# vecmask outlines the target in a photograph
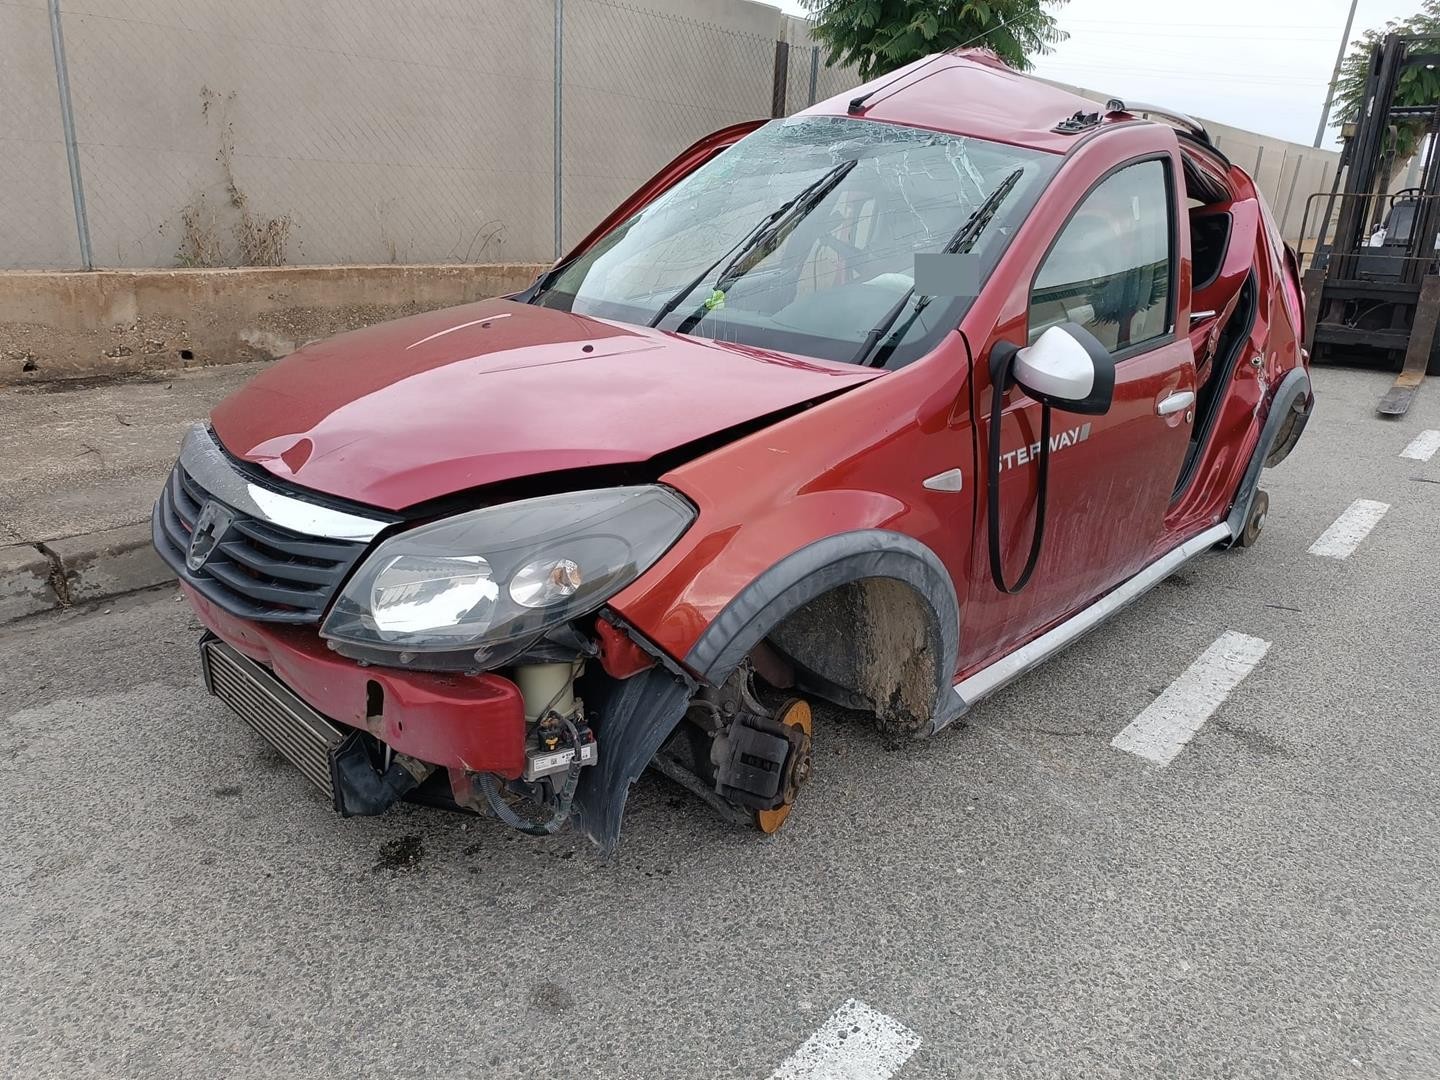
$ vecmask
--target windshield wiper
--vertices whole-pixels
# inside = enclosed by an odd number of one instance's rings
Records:
[[[802,219],[824,200],[858,163],[858,159],[851,159],[837,164],[762,220],[736,243],[670,298],[648,325],[653,328],[675,311],[686,298],[706,281],[719,265],[729,257],[729,261],[716,280],[706,301],[677,327],[676,333],[688,333],[714,306],[710,301],[717,293],[722,294],[778,247]]]
[[[996,188],[972,213],[942,249],[943,254],[966,254],[971,251],[1005,199],[1023,177],[1024,168],[1017,168],[1007,175]],[[871,353],[915,296],[914,284],[887,312],[867,335],[851,362],[858,365],[866,364]],[[933,298],[923,294],[918,299],[910,316],[875,357],[881,363],[894,348],[896,340],[902,337]]]

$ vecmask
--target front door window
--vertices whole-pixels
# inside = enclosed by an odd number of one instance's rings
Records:
[[[1029,338],[1032,342],[1047,328],[1067,321],[1084,326],[1115,354],[1123,354],[1173,334],[1171,204],[1165,162],[1152,159],[1123,168],[1099,184],[1079,206],[1055,242],[1037,275],[1030,302]]]

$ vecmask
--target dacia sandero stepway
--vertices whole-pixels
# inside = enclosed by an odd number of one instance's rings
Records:
[[[630,786],[652,766],[728,817],[770,832],[783,824],[812,769],[813,703],[865,711],[891,735],[930,735],[1209,548],[1253,544],[1268,508],[1259,473],[1292,449],[1312,409],[1297,265],[1256,187],[1189,118],[1146,105],[1093,102],[1021,75],[974,50],[934,56],[788,118],[732,126],[688,148],[522,294],[403,319],[305,346],[235,393],[189,433],[153,516],[155,542],[207,630],[200,647],[205,684],[350,815],[379,814],[400,797],[473,810],[536,834],[571,826],[612,851]]]

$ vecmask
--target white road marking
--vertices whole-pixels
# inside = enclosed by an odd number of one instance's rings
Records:
[[[1390,508],[1387,503],[1357,498],[1335,521],[1308,550],[1310,554],[1344,560],[1350,556]]]
[[[1172,761],[1206,721],[1265,656],[1271,643],[1242,633],[1227,631],[1206,649],[1202,655],[1112,740],[1111,747],[1134,754],[1163,767]]]
[[[1400,452],[1400,457],[1424,462],[1429,461],[1440,448],[1440,430],[1428,430],[1420,433]]]
[[[834,1011],[821,1027],[772,1074],[771,1080],[889,1080],[906,1062],[921,1044],[921,1037],[895,1020],[854,999],[849,999]]]

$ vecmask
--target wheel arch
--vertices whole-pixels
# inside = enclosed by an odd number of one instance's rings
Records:
[[[962,709],[951,682],[959,645],[959,607],[954,585],[942,562],[931,549],[908,535],[881,529],[867,529],[833,535],[811,542],[779,560],[735,595],[694,643],[684,661],[684,670],[661,665],[608,686],[596,712],[601,741],[599,763],[585,772],[576,800],[576,825],[608,854],[618,844],[627,793],[682,718],[698,682],[721,684],[756,646],[792,618],[847,589],[870,590],[885,612],[871,624],[876,634],[897,628],[893,620],[904,610],[918,616],[922,625],[908,628],[923,645],[909,662],[896,664],[897,651],[869,674],[870,684],[847,688],[875,701],[877,715],[894,726],[925,735],[944,726]],[[883,693],[888,679],[894,693]]]
[[[1302,366],[1298,366],[1286,374],[1278,387],[1226,520],[1233,537],[1226,547],[1234,546],[1244,531],[1258,487],[1262,469],[1280,464],[1291,451],[1301,435],[1314,407],[1314,396],[1309,372]]]
[[[924,623],[922,648],[928,655],[923,719],[936,728],[953,706],[951,678],[959,646],[959,609],[953,582],[938,557],[927,546],[904,534],[882,529],[867,529],[830,536],[810,543],[777,562],[733,598],[698,639],[685,658],[686,666],[707,682],[722,681],[761,641],[843,590],[883,582],[897,583]],[[877,605],[891,609],[883,614],[890,623],[901,613],[876,589],[877,596],[860,596],[860,618],[878,619]],[[910,691],[898,704],[919,712],[923,703]],[[871,701],[883,721],[888,701]],[[816,612],[814,618],[823,624],[827,615]],[[918,730],[918,723],[899,725]],[[865,626],[858,628],[863,645]]]

